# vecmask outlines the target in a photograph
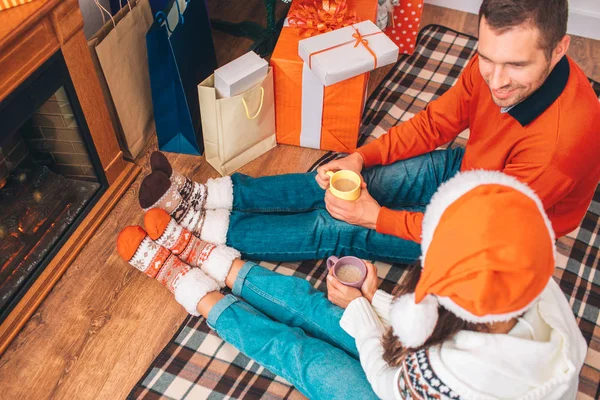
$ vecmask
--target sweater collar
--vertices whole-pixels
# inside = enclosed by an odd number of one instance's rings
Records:
[[[567,57],[563,56],[553,69],[544,83],[534,93],[524,100],[511,108],[507,112],[523,126],[526,126],[543,113],[560,95],[566,86],[570,72],[570,66]]]

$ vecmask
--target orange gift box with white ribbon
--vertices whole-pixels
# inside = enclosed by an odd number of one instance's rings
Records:
[[[301,1],[295,0],[288,14],[289,26],[283,27],[270,61],[273,68],[275,89],[276,134],[278,143],[343,152],[351,152],[356,149],[361,119],[364,105],[369,74],[363,73],[326,87],[299,55],[299,42],[307,37],[327,32],[365,20],[374,21],[377,13],[377,0]]]
[[[304,39],[299,42],[299,55],[325,86],[331,85],[355,76],[396,62],[398,58],[399,47],[372,22],[367,20],[323,34]]]

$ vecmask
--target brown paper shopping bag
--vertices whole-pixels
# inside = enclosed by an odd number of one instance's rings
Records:
[[[276,146],[274,104],[273,73],[270,67],[268,74],[263,81],[241,94],[233,97],[223,98],[218,98],[214,85],[214,75],[201,82],[198,87],[206,161],[222,175],[227,175],[263,154]]]
[[[121,9],[114,17],[110,17],[104,25],[88,42],[105,97],[123,154],[127,159],[135,159],[146,143],[155,133],[145,37],[146,33],[153,21],[148,0],[123,0]],[[96,2],[100,10],[101,5]]]

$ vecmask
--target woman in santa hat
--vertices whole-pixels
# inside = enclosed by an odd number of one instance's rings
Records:
[[[371,263],[367,263],[369,274],[360,290],[344,287],[332,277],[328,278],[328,299],[304,279],[281,275],[253,263],[239,260],[239,252],[226,246],[205,242],[180,226],[167,212],[157,209],[149,210],[145,219],[146,229],[128,226],[119,236],[117,245],[120,255],[135,267],[164,284],[189,313],[206,317],[209,325],[225,340],[273,372],[285,378],[311,399],[529,399],[575,399],[579,375],[586,353],[586,345],[566,298],[552,277],[555,265],[554,233],[539,198],[524,184],[500,172],[472,171],[459,174],[442,185],[425,211],[422,233],[422,268],[411,269],[396,297],[377,289],[377,271]],[[226,285],[234,294],[225,296],[218,290]]]

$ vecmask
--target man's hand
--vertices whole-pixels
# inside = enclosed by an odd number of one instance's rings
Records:
[[[378,288],[379,282],[378,280],[377,269],[372,263],[365,260],[363,260],[366,266],[367,270],[367,274],[366,278],[361,287],[361,291],[364,297],[368,299],[369,302],[372,302],[373,297]]]
[[[366,182],[361,182],[361,195],[356,201],[349,201],[340,199],[327,190],[325,196],[325,202],[326,208],[332,217],[346,222],[350,224],[362,226],[369,229],[376,229],[376,224],[381,207],[373,197],[367,191]]]
[[[343,284],[337,279],[333,276],[330,269],[327,278],[327,285],[328,299],[336,305],[345,309],[348,305],[352,301],[357,298],[362,297],[361,291],[355,288],[350,287]]]
[[[334,160],[318,168],[317,173],[316,180],[320,187],[325,190],[329,188],[330,177],[325,172],[331,171],[335,172],[339,170],[350,170],[355,172],[360,175],[363,168],[364,162],[361,155],[355,152],[344,158],[340,159]]]

